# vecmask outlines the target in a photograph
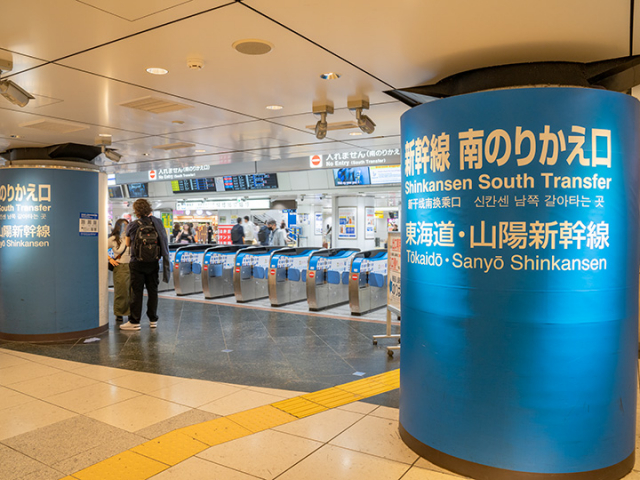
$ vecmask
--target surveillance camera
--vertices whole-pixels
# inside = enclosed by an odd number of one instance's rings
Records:
[[[323,139],[326,137],[328,126],[326,119],[327,112],[323,112],[320,114],[321,118],[317,123],[315,127],[315,134],[317,139]]]
[[[122,157],[122,155],[118,153],[114,150],[109,149],[105,149],[104,154],[108,159],[116,163],[120,161]]]
[[[21,107],[25,107],[29,101],[35,98],[11,80],[4,80],[0,82],[0,94],[4,97],[10,102]]]
[[[362,110],[356,110],[356,114],[358,126],[364,133],[370,134],[374,132],[376,124],[367,116],[362,114]]]

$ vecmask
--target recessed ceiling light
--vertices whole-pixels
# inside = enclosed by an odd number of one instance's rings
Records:
[[[234,42],[231,46],[240,53],[248,55],[262,55],[270,52],[274,47],[274,45],[268,41],[256,39],[245,39]]]
[[[150,154],[148,153],[143,153],[143,156],[150,156]]]
[[[98,135],[101,137],[112,137],[112,135],[110,134],[102,134],[102,133]]]
[[[168,70],[167,70],[163,68],[153,67],[151,67],[146,69],[147,72],[154,75],[164,75],[168,73]]]
[[[283,106],[279,105],[270,105],[266,106],[266,109],[271,110],[282,110],[283,108]]]
[[[202,149],[198,149],[193,152],[198,153],[204,153],[207,151]]]
[[[341,74],[333,72],[328,72],[320,75],[321,78],[326,80],[330,80],[339,79],[341,76]]]
[[[16,139],[23,138],[19,135],[13,134],[9,136],[11,137],[9,138],[13,138]]]
[[[173,120],[172,123],[175,124],[181,125],[185,123],[184,121],[178,120]]]
[[[350,132],[349,135],[354,136],[358,136],[362,135],[362,132]]]

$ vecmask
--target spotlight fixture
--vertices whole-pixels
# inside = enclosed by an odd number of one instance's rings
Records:
[[[29,101],[36,98],[30,94],[14,82],[10,80],[2,80],[0,83],[0,94],[11,103],[21,107],[25,107]],[[2,72],[0,70],[0,75]]]
[[[349,110],[356,112],[356,116],[358,127],[365,133],[370,134],[374,132],[376,124],[367,116],[362,113],[362,111],[369,108],[369,99],[358,99],[356,100],[348,100],[348,106]]]
[[[147,72],[154,75],[166,75],[168,72],[168,70],[163,68],[155,67],[150,67],[146,69]]]
[[[328,102],[321,104],[314,104],[312,108],[313,114],[320,114],[320,119],[317,123],[315,127],[315,132],[316,138],[320,140],[325,138],[327,131],[328,127],[327,118],[327,114],[333,114],[334,110],[333,104]]]

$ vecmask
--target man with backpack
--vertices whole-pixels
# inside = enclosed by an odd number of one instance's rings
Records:
[[[267,225],[263,224],[260,228],[258,234],[258,240],[260,245],[264,246],[268,246],[270,242],[269,242],[271,234],[271,232]]]
[[[242,218],[238,216],[237,220],[237,224],[232,227],[231,232],[231,236],[232,244],[236,245],[239,244],[244,244],[244,229],[242,225]]]
[[[126,231],[126,244],[131,248],[130,275],[131,289],[129,321],[119,327],[123,330],[140,330],[140,324],[145,286],[148,294],[147,313],[151,328],[156,328],[158,319],[157,312],[159,276],[159,259],[163,257],[163,281],[168,282],[170,273],[169,262],[168,239],[161,220],[151,215],[152,211],[150,203],[145,199],[141,198],[134,202],[133,207],[137,220],[130,223]]]

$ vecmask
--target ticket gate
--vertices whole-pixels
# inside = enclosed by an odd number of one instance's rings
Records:
[[[335,248],[315,251],[311,254],[308,265],[306,286],[309,311],[317,311],[348,302],[349,298],[348,288],[350,267],[353,256],[361,250],[355,248]]]
[[[169,250],[170,266],[170,270],[171,274],[168,282],[162,281],[163,275],[162,276],[163,268],[163,261],[162,257],[159,261],[160,267],[160,282],[158,288],[158,292],[169,291],[174,290],[174,277],[175,273],[174,268],[174,264],[175,256],[177,249],[185,246],[185,244],[169,244],[168,248]]]
[[[349,277],[349,303],[352,315],[361,315],[370,311],[387,306],[387,249],[374,249],[376,250],[364,251],[356,254],[352,262]]]
[[[235,297],[237,302],[242,303],[266,297],[268,296],[268,283],[267,274],[271,253],[283,247],[275,246],[254,246],[241,249],[236,253],[235,262],[235,267],[233,271],[233,281]]]
[[[193,294],[202,292],[202,272],[204,252],[214,245],[202,244],[191,244],[184,245],[177,249],[175,255],[173,273],[175,291],[178,296]]]
[[[268,289],[271,306],[281,306],[287,304],[306,300],[307,296],[306,285],[308,262],[311,255],[320,248],[282,248],[271,255],[269,267],[268,284]]]
[[[218,245],[207,249],[204,253],[202,281],[202,288],[205,298],[209,299],[232,295],[234,294],[233,275],[235,257],[238,250],[245,248],[243,245]]]

